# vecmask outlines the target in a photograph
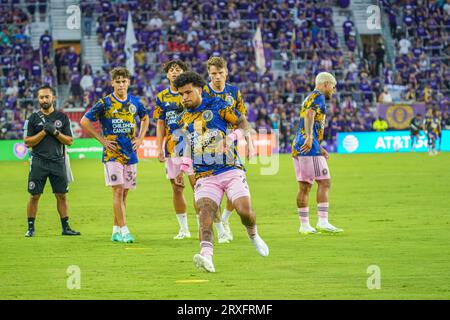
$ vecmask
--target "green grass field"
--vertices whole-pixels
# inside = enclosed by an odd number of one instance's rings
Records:
[[[215,274],[200,272],[193,265],[191,257],[200,250],[198,238],[187,240],[171,240],[179,229],[172,207],[170,184],[166,181],[163,166],[155,160],[141,161],[139,165],[138,189],[129,195],[127,210],[128,224],[137,241],[133,244],[111,243],[112,215],[111,191],[104,186],[103,167],[99,160],[77,160],[71,162],[76,182],[70,186],[69,203],[72,228],[82,232],[82,237],[62,237],[54,198],[48,181],[40,204],[34,238],[25,238],[28,164],[24,162],[0,162],[0,204],[1,212],[0,235],[0,299],[299,299],[450,299],[450,153],[433,156],[417,154],[332,155],[329,164],[332,176],[332,187],[330,197],[330,222],[346,230],[342,235],[311,235],[304,238],[298,234],[298,219],[295,200],[297,189],[291,158],[287,155],[280,157],[280,169],[277,175],[260,175],[259,165],[248,165],[248,178],[260,233],[270,247],[270,257],[260,258],[249,241],[235,213],[231,218],[235,239],[231,244],[215,244]],[[67,290],[67,268],[72,265],[80,266],[81,274],[81,289]],[[381,273],[381,289],[368,290],[369,265],[379,266]],[[197,232],[196,220],[192,212],[192,191],[187,189],[189,224],[193,235]],[[311,200],[311,223],[316,224],[315,187]]]

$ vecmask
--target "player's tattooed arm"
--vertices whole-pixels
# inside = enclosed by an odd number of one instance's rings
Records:
[[[179,137],[183,137],[182,141],[186,142],[182,144],[182,149],[183,147],[181,154],[182,155],[181,160],[182,158],[181,170],[177,177],[176,177],[174,182],[177,186],[185,188],[184,187],[184,181],[183,176],[185,172],[186,174],[193,165],[191,145],[191,141],[188,137],[188,131],[183,129],[178,129],[172,134],[175,136]],[[179,142],[182,139],[178,139]]]
[[[306,135],[304,144],[301,146],[300,150],[302,153],[306,153],[310,151],[312,147],[313,139],[313,130],[314,120],[316,112],[312,109],[307,109],[305,114],[304,123],[305,135]]]
[[[243,130],[244,134],[250,133],[250,125],[245,115],[241,115],[238,119],[236,124],[237,128]]]
[[[203,241],[213,242],[213,229],[212,231],[213,218],[218,209],[217,205],[212,199],[206,198],[200,198],[196,203],[196,207],[198,210],[200,218],[200,240]]]
[[[239,119],[238,120],[238,125],[237,127],[243,131],[244,136],[248,148],[247,152],[247,156],[246,154],[248,160],[255,156],[256,153],[254,145],[252,140],[251,133],[252,130],[250,125],[245,115],[241,115]]]

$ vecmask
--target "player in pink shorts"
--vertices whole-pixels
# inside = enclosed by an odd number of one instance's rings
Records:
[[[218,209],[224,194],[231,200],[245,227],[249,238],[261,256],[268,256],[269,248],[259,235],[257,231],[256,216],[251,204],[250,194],[243,166],[237,153],[235,142],[244,136],[244,132],[249,132],[249,124],[245,117],[227,101],[216,97],[202,97],[202,91],[205,83],[199,74],[192,72],[185,72],[176,78],[174,84],[182,98],[186,110],[179,119],[179,124],[185,134],[186,140],[186,146],[183,159],[182,171],[186,172],[190,166],[193,166],[196,180],[195,189],[195,196],[196,206],[200,215],[200,254],[194,255],[194,264],[200,269],[209,272],[215,272],[213,261],[213,218]],[[176,178],[176,184],[183,185],[183,173]],[[238,128],[231,132],[227,131],[230,124]]]
[[[328,197],[330,186],[330,174],[327,162],[329,156],[327,152],[320,144],[323,138],[325,119],[327,108],[325,101],[326,98],[330,99],[335,91],[336,83],[334,76],[327,72],[323,72],[318,74],[315,80],[316,88],[305,100],[302,105],[300,113],[300,120],[297,134],[292,146],[292,153],[296,177],[299,184],[299,191],[297,195],[297,204],[300,223],[299,233],[304,234],[318,233],[317,231],[332,233],[338,233],[344,230],[335,227],[328,222],[328,210],[329,204]],[[318,185],[317,196],[318,222],[315,229],[310,225],[309,218],[309,194],[315,180]]]
[[[111,71],[111,82],[114,92],[99,100],[84,116],[81,120],[81,126],[104,146],[102,160],[104,164],[104,168],[106,185],[112,187],[113,196],[114,222],[111,240],[115,242],[122,242],[129,243],[134,242],[134,238],[131,234],[126,224],[126,201],[128,190],[136,188],[137,163],[138,159],[136,150],[142,143],[149,126],[149,118],[146,110],[138,98],[127,93],[130,82],[130,73],[126,68],[118,67]],[[98,133],[91,124],[96,121],[100,121],[103,134]],[[141,122],[138,136],[136,136],[137,130],[137,117]]]
[[[250,193],[246,178],[245,171],[238,169],[233,169],[219,174],[199,179],[196,184],[195,189],[195,198],[196,202],[203,198],[207,198],[211,199],[219,206],[222,200],[224,194],[225,192],[228,198],[232,203],[241,197],[246,197],[250,198]]]
[[[166,172],[166,178],[170,181],[172,188],[174,211],[175,211],[179,226],[178,234],[173,237],[173,239],[186,239],[191,238],[191,234],[189,230],[188,221],[186,200],[184,196],[184,188],[175,183],[175,178],[180,174],[181,158],[181,154],[183,143],[182,138],[180,138],[177,120],[180,115],[185,110],[180,96],[174,87],[173,82],[178,75],[188,70],[188,66],[182,60],[172,60],[163,65],[163,70],[169,82],[169,86],[157,94],[153,115],[153,117],[157,122],[157,138],[158,158],[160,162],[165,162]],[[187,173],[192,188],[194,188],[195,182],[193,170]]]

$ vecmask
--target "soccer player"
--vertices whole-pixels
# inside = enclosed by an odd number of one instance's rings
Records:
[[[179,184],[183,185],[183,174],[189,166],[193,165],[196,179],[195,192],[195,199],[200,218],[200,254],[196,254],[193,259],[196,266],[200,269],[210,272],[215,272],[213,261],[213,233],[212,226],[214,216],[220,205],[224,192],[232,202],[246,229],[249,238],[261,256],[269,255],[269,248],[257,233],[256,216],[251,204],[250,194],[243,166],[236,154],[236,147],[234,142],[244,135],[249,129],[248,121],[239,112],[223,99],[202,97],[202,93],[205,83],[199,74],[192,72],[184,72],[175,80],[174,85],[182,98],[186,111],[180,118],[179,124],[185,132],[187,146],[184,154],[182,171],[175,181]],[[229,124],[238,127],[227,135]]]
[[[436,140],[438,136],[440,129],[440,124],[437,120],[435,116],[435,112],[430,108],[429,110],[428,108],[423,124],[423,129],[427,137],[428,151],[429,156],[433,156],[437,154],[436,147]]]
[[[225,59],[221,57],[213,56],[207,62],[207,70],[211,81],[204,86],[203,95],[206,97],[218,97],[231,104],[233,108],[237,109],[242,116],[246,116],[247,112],[240,90],[235,86],[226,83],[228,74],[227,63]],[[230,199],[227,198],[226,207],[223,212],[221,218],[222,223],[216,220],[214,224],[219,235],[223,232],[221,229],[223,223],[224,232],[227,236],[229,241],[233,241],[233,235],[230,228],[229,219],[234,209],[233,205]],[[251,141],[250,135],[246,136],[247,143],[249,143],[249,149],[252,153],[253,147]],[[236,126],[230,125],[229,129],[234,129]]]
[[[296,136],[293,142],[292,153],[296,177],[299,184],[299,191],[297,195],[297,204],[300,221],[300,227],[299,232],[302,234],[311,234],[320,231],[330,233],[336,233],[344,231],[335,227],[328,222],[328,212],[329,202],[328,197],[330,186],[330,175],[327,162],[329,156],[327,152],[320,144],[323,138],[324,132],[325,119],[327,111],[326,98],[331,99],[336,87],[336,81],[333,75],[327,72],[321,72],[316,77],[314,91],[308,95],[301,106],[299,126]],[[315,229],[310,225],[309,218],[309,194],[315,180],[318,185],[317,195],[318,215],[318,222]]]
[[[66,145],[72,145],[73,141],[70,125],[70,121],[67,116],[63,113],[54,109],[54,105],[56,100],[54,88],[46,85],[41,87],[37,90],[37,94],[40,110],[32,114],[26,121],[24,127],[24,141],[27,147],[31,148],[30,165],[30,170],[28,180],[28,190],[30,197],[27,207],[28,229],[25,235],[27,237],[33,237],[35,232],[35,221],[40,197],[43,192],[48,177],[57,201],[57,209],[60,216],[62,227],[62,235],[67,235],[72,236],[80,235],[80,232],[72,230],[69,225],[68,208],[66,195],[68,191],[68,180],[69,176],[65,148]]]
[[[437,124],[437,138],[439,139],[438,150],[437,152],[440,152],[441,150],[442,139],[442,135],[443,119],[442,112],[440,109],[436,109],[435,112],[435,120]]]
[[[415,145],[417,141],[418,143],[420,136],[420,132],[422,125],[422,115],[420,114],[416,114],[414,118],[413,117],[410,123],[410,127],[411,145],[411,151],[414,151]]]
[[[179,232],[173,239],[182,239],[191,237],[188,226],[186,208],[186,202],[183,193],[184,188],[174,183],[175,179],[180,172],[181,160],[182,143],[179,140],[179,136],[173,136],[176,132],[178,128],[177,120],[179,116],[184,110],[180,96],[176,91],[173,84],[174,80],[182,73],[188,70],[188,66],[183,61],[177,60],[171,60],[164,65],[163,69],[169,81],[170,86],[162,91],[157,95],[153,118],[157,120],[157,138],[158,158],[160,162],[165,162],[167,177],[171,182],[173,193],[173,203],[176,215],[179,225]],[[194,187],[195,181],[192,169],[188,175],[191,186]],[[165,148],[163,148],[163,142],[165,138]]]
[[[126,200],[129,189],[136,189],[137,164],[138,160],[136,151],[142,143],[149,126],[149,118],[144,107],[138,98],[127,93],[130,82],[130,73],[126,68],[116,67],[110,73],[113,93],[101,98],[81,119],[81,126],[104,146],[103,155],[104,170],[106,185],[112,187],[114,216],[114,224],[112,234],[112,242],[133,243],[134,239],[126,224]],[[99,134],[91,124],[97,120],[101,123],[103,135]],[[139,136],[136,138],[137,124],[137,118],[141,119]]]

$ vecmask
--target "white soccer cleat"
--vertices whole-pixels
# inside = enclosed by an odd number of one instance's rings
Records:
[[[196,267],[201,270],[205,270],[203,271],[214,273],[215,271],[214,265],[212,261],[212,258],[208,258],[203,256],[199,254],[195,254],[193,258],[193,261]]]
[[[225,232],[218,234],[218,243],[221,244],[226,243],[230,243],[230,240],[228,234]]]
[[[187,238],[187,239],[191,238],[191,235],[189,231],[184,230],[180,229],[179,233],[175,236],[172,238],[177,240],[179,239],[183,239]]]
[[[233,241],[233,233],[231,232],[230,225],[228,221],[222,221],[222,222],[224,229],[225,230],[229,240],[232,241]]]
[[[268,247],[261,237],[257,234],[254,238],[250,238],[250,239],[252,243],[255,247],[257,252],[262,256],[265,257],[269,255],[269,249]]]
[[[299,233],[303,235],[314,234],[318,233],[316,229],[309,225],[301,225],[299,231]]]
[[[344,231],[343,229],[335,227],[328,222],[324,223],[318,223],[316,226],[317,231],[323,232],[326,233],[340,233]]]

